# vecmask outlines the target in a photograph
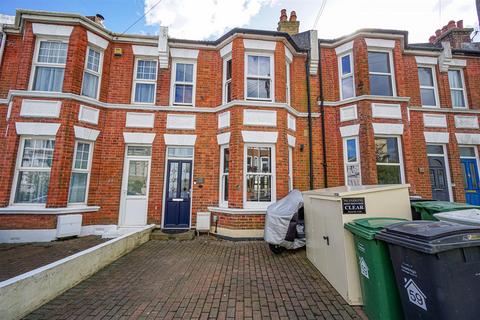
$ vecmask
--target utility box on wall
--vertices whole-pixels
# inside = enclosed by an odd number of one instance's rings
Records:
[[[209,212],[197,212],[196,223],[196,231],[199,232],[203,231],[204,232],[210,232],[210,228],[211,222],[210,224],[211,218],[211,213]]]
[[[82,221],[82,214],[71,214],[69,215],[61,215],[57,217],[57,229],[56,238],[62,238],[76,236],[80,235],[81,231]]]
[[[359,272],[352,233],[344,229],[344,224],[358,218],[385,217],[400,218],[411,220],[411,212],[408,185],[370,185],[350,187],[346,186],[308,191],[303,193],[304,199],[306,235],[306,247],[307,257],[349,304],[354,305],[363,305],[359,276]]]

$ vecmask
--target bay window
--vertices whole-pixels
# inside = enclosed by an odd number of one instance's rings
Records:
[[[452,106],[455,107],[464,108],[468,106],[467,103],[464,78],[462,69],[450,69],[448,72],[448,76],[451,96]]]
[[[377,174],[378,184],[398,184],[403,183],[404,179],[402,160],[401,147],[400,142],[398,137],[375,137],[376,159]]]
[[[51,169],[52,165],[54,148],[55,143],[54,139],[48,138],[21,138],[17,167],[15,175],[15,184],[14,203],[33,204],[45,204],[47,199]]]
[[[426,106],[430,107],[434,106],[438,106],[437,92],[436,89],[435,71],[434,67],[430,67],[420,66],[418,69],[418,74],[419,80],[422,106]]]
[[[392,96],[396,95],[395,91],[395,87],[393,77],[393,64],[391,54],[391,52],[377,51],[368,51],[369,80],[370,84],[370,91],[371,95]]]
[[[33,64],[33,79],[31,89],[37,91],[45,91],[60,92],[62,91],[68,46],[68,42],[56,40],[37,40],[36,52]]]
[[[91,47],[87,47],[87,54],[82,87],[82,95],[90,97],[96,99],[98,99],[99,88],[100,84],[102,65],[102,57],[103,53],[99,50],[95,49]]]
[[[345,181],[346,186],[357,186],[362,184],[361,179],[360,157],[359,148],[359,142],[358,137],[349,137],[344,139],[343,143],[344,149],[344,159]]]
[[[254,100],[273,100],[273,56],[247,54],[246,81],[246,98]]]
[[[133,97],[133,103],[139,103],[152,104],[155,102],[156,92],[157,68],[157,60],[136,59],[134,74]]]
[[[275,201],[275,164],[274,147],[267,145],[246,145],[245,148],[245,203],[245,207],[266,208],[270,203]]]
[[[228,103],[228,102],[232,101],[232,61],[231,57],[229,58],[224,60],[224,65],[223,86],[223,99],[224,103]]]
[[[339,57],[340,77],[340,87],[341,99],[347,99],[355,96],[354,79],[354,71],[353,69],[352,54],[348,53]]]
[[[229,149],[228,145],[224,145],[226,146],[221,146],[221,153],[220,151],[221,156],[220,177],[220,206],[224,207],[228,207],[228,190],[229,162]]]
[[[186,62],[178,61],[174,63],[173,84],[173,104],[178,105],[187,105],[194,106],[195,88],[195,64],[192,62]]]
[[[88,188],[91,165],[91,157],[93,145],[91,142],[77,141],[75,147],[75,151],[74,155],[72,172],[70,181],[69,196],[69,203],[87,203]]]

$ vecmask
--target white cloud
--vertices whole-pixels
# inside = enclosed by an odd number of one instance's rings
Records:
[[[147,14],[146,19],[147,25],[160,24],[169,27],[169,34],[173,37],[191,39],[204,39],[222,34],[228,29],[247,25],[252,17],[258,14],[263,6],[270,5],[276,0],[163,0],[156,7]],[[149,10],[159,0],[145,0],[145,11]]]

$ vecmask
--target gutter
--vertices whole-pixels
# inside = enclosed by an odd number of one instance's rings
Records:
[[[323,85],[322,66],[322,62],[320,41],[318,42],[319,54],[318,70],[319,76],[319,88],[320,98],[319,96],[320,102],[320,111],[322,138],[322,162],[323,170],[324,188],[328,188],[327,156],[326,149],[326,141],[325,118],[325,111]]]
[[[0,24],[1,41],[0,50],[0,66],[1,66],[3,58],[4,51],[5,47],[6,39],[7,36],[3,29],[3,24]]]
[[[314,184],[313,161],[313,156],[312,122],[311,102],[310,77],[310,48],[307,52],[307,58],[305,66],[306,74],[307,96],[307,103],[308,131],[308,135],[309,157],[309,186],[310,190],[314,190]]]

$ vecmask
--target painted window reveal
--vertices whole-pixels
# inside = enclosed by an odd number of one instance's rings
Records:
[[[93,144],[89,142],[76,141],[75,153],[73,163],[72,173],[70,182],[69,195],[69,203],[86,203],[87,201],[88,186],[91,166],[91,153],[92,155]]]
[[[272,148],[270,147],[264,147],[248,146],[246,152],[247,152],[246,193],[246,202],[272,202]]]
[[[345,173],[345,184],[349,186],[357,186],[362,184],[361,179],[360,159],[359,148],[358,137],[350,137],[344,139],[344,151]]]
[[[99,50],[95,49],[91,47],[88,47],[82,87],[82,95],[97,99],[98,97],[100,82],[102,65],[102,57],[103,53]]]
[[[290,147],[289,145],[288,152],[288,183],[289,191],[293,190],[293,147]]]
[[[156,94],[157,66],[157,61],[153,60],[137,59],[134,77],[134,103],[154,103]]]
[[[291,77],[290,73],[291,63],[290,64],[287,60],[286,65],[286,103],[290,105],[291,103]]]
[[[55,142],[53,139],[24,138],[21,143],[21,157],[18,166],[14,203],[33,203],[42,204],[46,203],[49,185],[50,175],[52,165]]]
[[[193,105],[194,87],[194,63],[175,63],[174,98],[174,104],[187,105]]]
[[[349,53],[339,57],[340,75],[341,99],[347,99],[355,96],[353,68],[352,54]]]
[[[47,91],[60,92],[62,91],[65,68],[68,45],[68,42],[48,40],[39,40],[38,47],[37,56],[34,60],[34,74],[32,90],[41,91]]]
[[[228,103],[228,102],[232,101],[232,59],[230,58],[224,61],[224,103]]]
[[[272,85],[271,60],[271,56],[247,55],[247,78],[246,82],[247,88],[247,99],[268,100],[272,99],[271,91]]]
[[[419,83],[420,85],[421,101],[423,106],[438,106],[437,98],[434,68],[432,67],[419,67],[418,70]]]
[[[369,78],[370,82],[370,91],[372,95],[390,96],[394,96],[394,87],[392,75],[391,61],[390,52],[370,51],[368,53]]]
[[[454,107],[467,107],[465,91],[465,87],[464,83],[462,70],[458,69],[450,70],[449,69],[448,74],[450,89],[452,105]]]
[[[378,184],[398,184],[403,182],[402,171],[403,170],[401,162],[400,147],[398,137],[376,137],[375,140],[376,156],[377,174]]]
[[[228,195],[229,197],[228,189],[229,183],[228,185],[229,179],[228,181],[229,171],[229,157],[230,159],[229,151],[229,147],[227,146],[222,146],[221,149],[221,160],[220,183],[220,194],[221,196],[220,201],[220,205],[223,206],[228,206]]]

